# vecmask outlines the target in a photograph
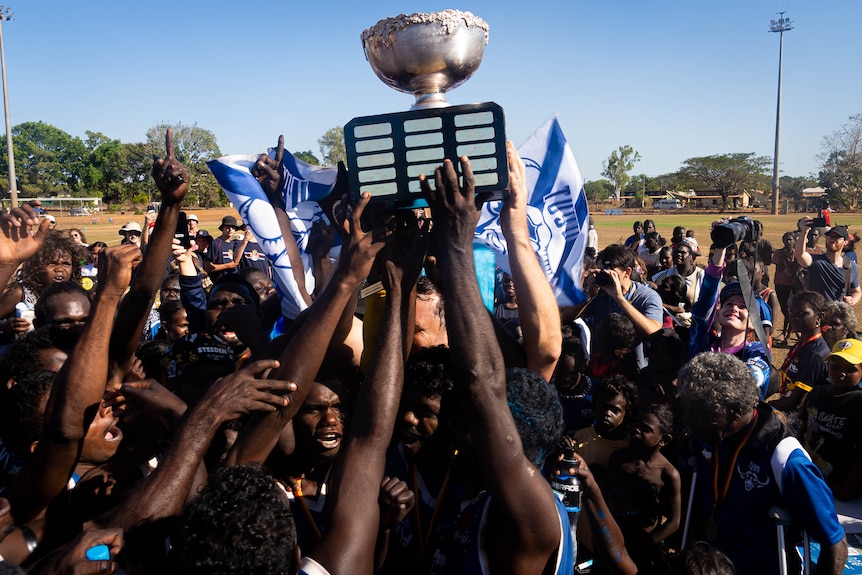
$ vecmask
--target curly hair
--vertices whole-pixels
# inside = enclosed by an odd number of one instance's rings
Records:
[[[171,318],[184,307],[182,301],[178,299],[166,301],[160,305],[158,311],[161,323],[164,324],[170,323]]]
[[[664,435],[673,433],[673,425],[674,421],[673,412],[667,404],[652,403],[645,406],[639,410],[639,417],[641,420],[648,415],[654,415],[659,424],[659,431]]]
[[[51,312],[50,305],[51,299],[55,296],[63,294],[77,294],[87,301],[88,308],[90,301],[87,291],[81,286],[80,282],[70,281],[64,281],[62,282],[55,282],[45,287],[42,292],[34,307],[34,319],[33,324],[37,327],[49,325]]]
[[[830,349],[842,338],[856,338],[857,320],[853,307],[843,301],[831,301],[826,303],[823,309],[823,325],[828,326],[830,329],[823,331],[823,337],[829,345]],[[845,328],[840,331],[839,328]]]
[[[627,348],[631,348],[634,342],[635,333],[634,326],[629,318],[616,312],[612,312],[605,317],[596,325],[595,334],[595,338],[600,344],[602,349],[609,353]]]
[[[685,547],[678,553],[670,563],[668,574],[673,575],[735,575],[736,571],[732,561],[722,552],[717,548],[706,542],[699,541]]]
[[[417,281],[417,290],[416,295],[417,299],[428,301],[437,295],[437,304],[435,308],[435,315],[440,320],[441,325],[445,325],[445,304],[442,293],[436,285],[426,276],[420,276]]]
[[[422,394],[429,397],[437,395],[443,396],[449,393],[454,387],[454,380],[452,374],[451,353],[448,347],[441,345],[422,349],[410,355],[405,366],[404,381],[406,387],[421,390]]]
[[[28,373],[18,378],[15,384],[3,394],[3,403],[0,412],[3,416],[0,425],[0,433],[14,453],[21,457],[29,456],[31,445],[41,437],[44,426],[45,414],[44,409],[47,396],[51,392],[57,373],[50,371],[39,371],[34,373]]]
[[[593,401],[594,405],[602,398],[609,396],[621,396],[625,402],[626,406],[627,419],[631,419],[631,415],[637,407],[639,402],[639,396],[636,384],[625,376],[621,375],[616,375],[600,380],[593,390]]]
[[[548,454],[555,449],[563,435],[565,428],[562,405],[556,388],[547,382],[544,378],[532,371],[524,368],[508,368],[506,374],[508,404],[518,430],[525,456],[537,466],[541,466]]]
[[[134,355],[141,361],[144,372],[147,377],[155,379],[160,382],[164,382],[164,373],[162,365],[164,358],[167,356],[169,345],[166,341],[148,341],[139,346]]]
[[[179,575],[230,575],[241,573],[260,575],[293,573],[295,568],[296,529],[286,495],[269,472],[258,466],[239,466],[220,469],[201,491],[198,497],[183,509],[178,526],[171,535],[170,561],[173,572]]]
[[[0,394],[7,389],[6,383],[10,380],[16,381],[25,376],[44,369],[45,367],[39,360],[41,350],[58,347],[54,331],[47,327],[42,327],[29,332],[18,338],[8,352],[0,359]]]
[[[804,291],[793,294],[793,304],[804,303],[808,305],[823,322],[826,311],[826,305],[827,301],[824,296],[818,293],[810,291]]]
[[[20,275],[20,282],[39,296],[45,287],[42,281],[41,275],[48,264],[52,263],[57,257],[68,253],[72,263],[72,275],[70,279],[80,282],[81,278],[81,262],[88,261],[89,255],[84,247],[77,244],[67,237],[60,231],[52,230],[47,233],[43,244],[34,257],[25,261],[22,267]]]
[[[719,352],[703,352],[694,357],[691,361],[682,367],[678,375],[679,396],[684,409],[696,405],[700,411],[706,411],[716,417],[726,413],[728,422],[735,420],[753,409],[759,401],[760,391],[751,372],[741,360],[730,354]]]

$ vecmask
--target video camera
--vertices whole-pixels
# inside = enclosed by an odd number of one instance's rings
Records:
[[[755,237],[755,228],[754,221],[751,217],[745,216],[740,216],[715,226],[711,232],[711,238],[715,248],[725,248],[735,243],[742,241],[754,241]]]

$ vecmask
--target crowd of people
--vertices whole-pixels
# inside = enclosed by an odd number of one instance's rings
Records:
[[[472,244],[480,207],[468,158],[447,160],[420,185],[429,209],[384,211],[367,193],[312,229],[307,252],[301,255],[280,202],[273,202],[307,309],[295,318],[284,318],[266,258],[241,219],[224,216],[217,237],[200,228],[197,216],[181,211],[190,175],[174,157],[170,131],[164,156],[152,168],[162,208],[120,228],[120,245],[88,244],[82,229],[60,230],[28,203],[0,217],[0,331],[5,339],[0,355],[0,573],[362,574],[447,573],[779,573],[779,548],[770,508],[781,505],[819,546],[816,573],[841,573],[848,549],[833,501],[862,497],[862,341],[857,339],[854,306],[862,297],[850,232],[839,224],[820,230],[826,249],[812,242],[808,217],[773,250],[757,222],[742,222],[745,237],[700,244],[686,228],[673,229],[669,246],[651,221],[637,222],[628,240],[599,248],[594,226],[584,259],[583,304],[560,309],[530,244],[525,166],[509,143],[510,185],[501,217],[510,266],[498,272],[497,305],[485,308],[475,270]],[[278,195],[284,184],[282,138],[274,158],[263,154],[251,170],[265,192]],[[780,369],[773,366],[771,350],[781,344],[790,349]],[[336,237],[342,246],[338,258],[329,258]],[[776,331],[777,305],[786,320]],[[560,492],[564,477],[575,496]],[[175,233],[185,218],[189,233]]]

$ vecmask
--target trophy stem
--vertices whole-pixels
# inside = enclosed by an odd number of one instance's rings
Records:
[[[415,94],[416,97],[414,105],[409,110],[415,110],[437,108],[444,108],[452,105],[445,99],[445,92],[431,92],[433,93]]]

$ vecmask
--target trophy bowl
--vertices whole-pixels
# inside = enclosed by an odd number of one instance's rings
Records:
[[[489,26],[485,21],[469,12],[446,10],[441,12],[401,15],[379,21],[376,25],[362,32],[361,37],[366,58],[377,76],[385,83],[398,91],[414,94],[416,101],[411,109],[437,108],[451,105],[445,99],[445,92],[464,83],[479,68],[488,39]]]

